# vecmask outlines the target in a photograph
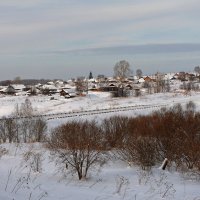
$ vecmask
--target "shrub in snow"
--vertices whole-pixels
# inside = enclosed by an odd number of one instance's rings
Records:
[[[21,174],[15,170],[10,169],[8,172],[7,178],[6,181],[4,185],[0,185],[0,191],[1,189],[1,194],[0,196],[4,196],[6,197],[2,199],[9,199],[18,200],[16,199],[24,200],[41,199],[39,200],[46,199],[48,195],[48,194],[44,189],[43,191],[42,185],[38,182],[37,177],[37,176],[29,171],[25,173]],[[1,187],[5,187],[3,188],[1,188]]]
[[[30,100],[27,98],[24,103],[23,102],[20,106],[16,105],[13,114],[8,118],[3,118],[0,122],[0,139],[4,142],[8,141],[7,140],[11,143],[12,142],[26,142],[24,143],[31,142],[40,142],[44,141],[47,128],[47,124],[45,120],[41,117],[35,118],[33,118],[34,114],[32,105]]]
[[[102,165],[106,160],[104,148],[104,141],[102,138],[101,130],[94,121],[92,122],[84,121],[86,122],[77,122],[73,121],[68,123],[67,123],[56,128],[52,131],[48,144],[49,149],[50,148],[52,154],[59,164],[66,166],[66,170],[70,170],[73,173],[77,173],[79,180],[87,177],[88,171],[98,165]]]
[[[8,150],[0,146],[0,159],[4,154],[5,156],[8,152]]]
[[[42,152],[36,152],[32,149],[31,149],[25,153],[23,157],[23,162],[24,160],[25,164],[29,166],[31,170],[32,169],[35,172],[41,172],[42,170],[42,165],[43,157]]]
[[[106,141],[109,148],[118,148],[122,147],[125,134],[128,132],[128,128],[129,118],[127,117],[119,116],[115,116],[107,119],[104,119],[101,126],[103,131],[103,136],[104,136]]]
[[[118,153],[122,159],[126,161],[127,162],[139,165],[141,168],[145,170],[145,169],[150,170],[152,166],[154,166],[156,163],[156,152],[154,140],[148,137],[137,137],[134,135],[129,135],[127,139],[124,143],[124,145],[122,148],[118,149]]]
[[[126,191],[129,184],[130,184],[128,179],[122,176],[118,176],[116,179],[116,193],[120,194],[122,192],[124,193],[124,197],[126,192]]]
[[[17,140],[17,134],[18,128],[17,121],[14,119],[5,117],[0,120],[0,141],[4,142],[4,143],[8,141],[9,143],[14,142],[18,141]]]
[[[161,172],[163,173],[159,173],[153,177],[153,175],[150,179],[150,187],[147,193],[148,195],[149,193],[149,198],[151,197],[152,199],[157,196],[160,196],[161,199],[174,199],[174,194],[175,196],[176,191],[173,184],[168,181],[168,178],[165,173]]]

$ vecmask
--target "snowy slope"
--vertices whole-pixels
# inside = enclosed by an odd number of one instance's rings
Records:
[[[69,175],[63,179],[63,175],[54,164],[53,162],[49,162],[49,152],[39,144],[23,144],[17,145],[1,144],[6,148],[8,153],[0,158],[0,200],[37,200],[41,199],[56,200],[67,200],[65,199],[77,200],[81,199],[86,200],[101,200],[105,199],[112,200],[131,200],[152,200],[168,199],[185,200],[200,200],[200,183],[190,178],[185,178],[180,174],[176,172],[163,171],[159,170],[159,166],[155,167],[150,174],[135,167],[131,167],[120,161],[114,159],[97,171],[92,171],[88,179],[83,181],[78,181],[76,176],[72,177]],[[186,104],[189,101],[194,101],[199,111],[200,109],[200,93],[193,93],[187,96],[181,93],[172,93],[148,95],[139,97],[119,98],[111,98],[109,93],[90,92],[86,97],[80,97],[69,99],[65,99],[58,96],[53,97],[56,100],[50,100],[50,97],[46,96],[28,97],[31,100],[35,113],[47,114],[51,114],[63,112],[81,111],[88,110],[136,105],[158,105],[165,104],[170,107],[176,103]],[[23,162],[23,155],[31,146],[36,151],[40,152],[43,156],[42,163],[42,169],[40,173],[36,173],[30,170],[30,164]],[[27,97],[23,96],[6,97],[0,96],[0,117],[9,116],[13,111],[15,106],[24,102]],[[118,114],[123,115],[134,116],[142,114],[147,114],[156,108],[145,109],[115,113],[102,114],[94,116],[84,116],[73,119],[79,120],[84,119],[92,119],[101,120],[107,117]],[[49,129],[70,119],[55,119],[48,121]]]
[[[128,199],[145,200],[143,199],[154,200],[168,199],[187,200],[198,200],[200,197],[200,183],[194,180],[183,178],[180,174],[176,172],[162,171],[155,167],[151,172],[145,172],[135,167],[130,167],[125,163],[114,159],[97,171],[93,171],[87,180],[79,181],[78,182],[77,177],[68,175],[65,179],[62,173],[57,173],[57,169],[53,163],[49,161],[49,153],[42,147],[38,143],[32,146],[35,151],[43,152],[42,169],[40,173],[35,173],[30,170],[30,166],[23,161],[23,155],[30,147],[30,145],[20,145],[20,146],[5,144],[4,147],[8,150],[8,154],[4,156],[0,159],[0,173],[1,177],[0,182],[0,199],[3,200],[12,199],[19,200],[36,199],[61,200],[66,199],[77,200],[81,199],[85,200],[104,199],[115,200]]]
[[[183,105],[189,101],[193,101],[197,105],[197,109],[200,110],[200,93],[193,93],[190,95],[185,95],[181,93],[162,93],[142,96],[138,97],[118,98],[111,98],[109,93],[94,92],[90,92],[86,97],[79,97],[68,99],[58,96],[54,96],[54,100],[50,100],[51,97],[47,96],[33,96],[29,97],[23,96],[8,96],[4,97],[0,96],[0,117],[9,115],[13,112],[14,108],[17,104],[19,105],[24,102],[26,98],[29,98],[36,113],[45,114],[53,114],[63,112],[81,111],[92,110],[96,110],[106,108],[112,108],[125,106],[140,105],[157,105],[166,104],[169,106],[175,105],[173,104],[178,103],[184,104]]]

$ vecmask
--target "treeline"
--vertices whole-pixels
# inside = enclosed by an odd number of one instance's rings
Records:
[[[6,80],[0,81],[0,85],[3,86],[7,86],[11,84],[16,84],[31,85],[35,85],[39,83],[42,84],[46,84],[48,82],[53,81],[49,79],[15,79],[13,80]]]
[[[45,120],[41,117],[42,118],[33,118],[34,113],[32,105],[29,99],[26,99],[25,102],[20,105],[16,105],[15,109],[11,116],[7,117],[4,117],[0,119],[0,143],[6,143],[4,142],[14,143],[12,142],[21,143],[40,142],[44,142],[45,140],[47,128],[47,124]]]
[[[125,161],[130,164],[139,166],[145,170],[161,164],[166,157],[169,162],[168,166],[175,166],[177,170],[189,171],[192,170],[200,172],[200,113],[196,112],[194,103],[189,102],[184,109],[179,103],[173,107],[168,109],[164,108],[147,116],[129,117],[117,116],[106,119],[100,124],[99,124],[94,121],[72,121],[55,128],[51,133],[48,143],[50,149],[62,164],[66,164],[67,168],[71,167],[78,174],[79,180],[86,176],[89,168],[97,164],[102,165],[108,158],[108,152],[114,152],[116,157]]]

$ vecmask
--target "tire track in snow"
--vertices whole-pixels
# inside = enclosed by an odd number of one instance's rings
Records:
[[[92,110],[81,111],[69,112],[65,112],[52,114],[36,115],[32,116],[31,118],[33,119],[36,118],[41,118],[41,117],[46,119],[49,120],[57,119],[62,118],[69,118],[74,117],[87,116],[104,114],[122,112],[134,110],[143,110],[148,109],[159,108],[169,106],[166,104],[159,104],[161,105],[155,104],[151,104],[147,105],[142,105],[128,106],[111,108]],[[31,117],[7,117],[10,119],[27,119]],[[3,120],[3,118],[0,119],[1,120]]]

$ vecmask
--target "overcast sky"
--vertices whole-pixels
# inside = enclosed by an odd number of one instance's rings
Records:
[[[193,70],[195,66],[200,65],[200,28],[199,24],[200,14],[200,0],[88,0],[0,0],[0,80],[8,79],[12,79],[17,76],[24,78],[59,78],[66,79],[82,75],[87,76],[91,70],[94,75],[102,74],[109,75],[113,75],[113,67],[115,63],[121,60],[128,60],[134,72],[138,68],[142,69],[145,74],[153,73],[157,71],[163,72],[188,70],[189,71]]]

